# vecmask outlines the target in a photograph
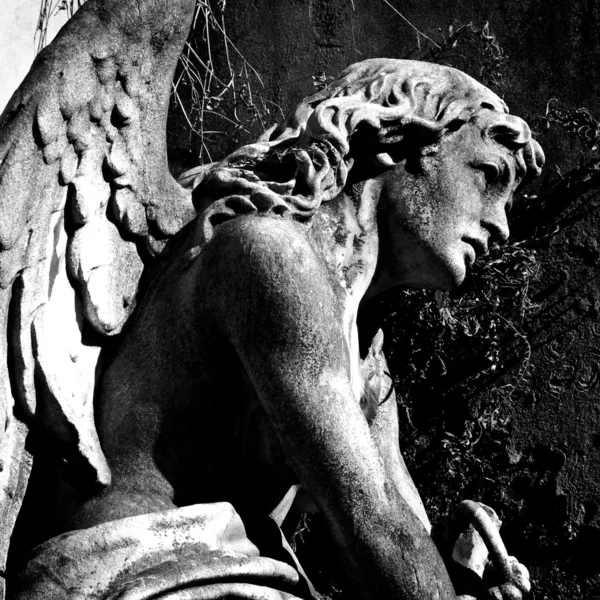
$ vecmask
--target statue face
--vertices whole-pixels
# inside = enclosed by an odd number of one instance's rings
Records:
[[[467,270],[477,257],[487,252],[491,241],[505,241],[509,235],[506,212],[516,185],[514,160],[510,152],[499,143],[483,138],[481,129],[476,123],[469,123],[444,138],[439,144],[439,152],[408,159],[380,177],[381,192],[379,206],[380,255],[378,272],[373,284],[382,288],[400,284],[441,289],[451,289],[462,283]]]

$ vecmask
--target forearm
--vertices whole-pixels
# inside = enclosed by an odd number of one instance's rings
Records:
[[[403,459],[399,442],[398,412],[395,394],[392,389],[391,394],[379,408],[375,419],[370,427],[371,436],[383,461],[388,480],[393,483],[402,497],[406,500],[410,507],[422,523],[428,533],[431,531],[431,524],[425,510],[422,500]],[[388,386],[393,385],[390,380]]]
[[[403,600],[455,599],[454,590],[443,562],[431,538],[408,504],[394,492],[388,506],[383,506],[361,490],[357,490],[345,507],[323,510],[343,557],[349,579],[362,598],[372,600],[380,598]]]
[[[442,560],[430,537],[421,524],[407,507],[401,507],[403,501],[399,500],[392,511],[382,511],[376,515],[370,512],[357,518],[353,529],[342,533],[341,545],[348,565],[348,577],[359,592],[361,598],[372,600],[382,598],[405,600],[455,600],[454,589]]]
[[[282,441],[295,470],[327,521],[334,538],[343,555],[343,560],[354,589],[365,599],[385,598],[401,600],[412,599],[455,599],[454,591],[445,567],[427,531],[395,482],[390,479],[367,425],[347,383],[331,375],[328,388],[305,389],[305,395],[319,398],[317,411],[328,412],[316,423],[296,420],[280,419]]]
[[[364,599],[454,599],[454,593],[445,568],[426,530],[407,504],[397,486],[390,480],[350,383],[350,356],[343,330],[344,319],[339,289],[333,287],[325,267],[296,226],[267,219],[248,219],[245,224],[229,229],[223,225],[223,246],[229,251],[219,255],[219,276],[202,284],[211,287],[219,301],[215,306],[215,319],[239,356],[251,382],[276,431],[289,462],[326,519],[348,567],[348,575]],[[240,260],[244,265],[244,277],[240,278]],[[239,297],[246,299],[241,307]]]

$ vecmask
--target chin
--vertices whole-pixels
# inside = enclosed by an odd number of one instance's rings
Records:
[[[426,289],[448,291],[452,291],[461,285],[465,279],[466,273],[465,268],[461,272],[451,271],[446,271],[442,273],[431,274],[428,278],[419,278],[412,281],[403,282],[403,286],[419,289]]]
[[[443,289],[452,290],[457,288],[464,282],[466,275],[466,270],[464,269],[459,273],[455,273],[451,281],[448,286]]]
[[[377,281],[373,281],[364,298],[371,298],[387,290],[398,286],[412,288],[450,291],[455,289],[463,283],[467,273],[467,264],[468,260],[463,253],[458,252],[444,255],[432,253],[427,256],[426,260],[414,264],[408,269],[381,277]]]
[[[444,280],[437,280],[436,282],[432,282],[424,286],[419,286],[429,289],[439,290],[446,291],[451,291],[457,289],[463,282],[465,277],[464,275],[459,278],[448,278]]]
[[[452,290],[457,288],[463,283],[465,279],[471,264],[475,261],[475,257],[468,253],[463,253],[462,248],[454,254],[454,256],[450,257],[446,264],[448,283],[443,289]]]
[[[431,274],[430,279],[425,287],[432,289],[437,289],[445,291],[450,291],[455,289],[463,283],[467,273],[467,265],[461,256],[461,260],[449,261],[444,262],[436,272]]]
[[[466,275],[461,275],[463,276],[454,279],[448,286],[443,289],[449,291],[456,289],[464,282],[465,276]]]
[[[474,257],[472,257],[466,252],[462,244],[439,251],[433,248],[429,249],[426,260],[422,261],[419,269],[414,269],[412,273],[414,279],[410,283],[411,287],[416,287],[448,291],[453,290],[462,284],[466,276],[469,265],[473,262]]]

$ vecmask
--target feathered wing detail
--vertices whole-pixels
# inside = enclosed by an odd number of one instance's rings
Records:
[[[17,489],[27,477],[28,458],[24,451],[25,423],[48,428],[62,441],[75,446],[100,483],[108,483],[110,474],[99,445],[93,418],[94,378],[103,337],[119,333],[133,307],[144,258],[150,257],[193,216],[190,194],[175,182],[168,171],[165,130],[170,89],[176,62],[190,27],[195,0],[89,0],[63,29],[55,41],[36,60],[30,72],[0,118],[0,317],[2,324],[0,367],[0,461],[0,488],[5,497],[0,503],[3,542],[7,540],[19,503]]]

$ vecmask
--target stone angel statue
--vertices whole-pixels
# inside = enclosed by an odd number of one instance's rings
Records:
[[[317,596],[278,528],[300,484],[322,514],[341,553],[351,588],[359,599],[459,598],[429,533],[431,526],[399,450],[396,406],[386,377],[380,332],[366,357],[360,358],[356,317],[361,302],[395,285],[448,289],[460,284],[472,262],[494,241],[508,237],[506,211],[516,189],[541,170],[543,154],[524,121],[510,114],[498,96],[463,73],[446,67],[410,61],[373,59],[350,66],[325,89],[305,99],[282,122],[220,162],[198,168],[182,187],[167,169],[165,127],[171,79],[194,12],[195,0],[89,0],[40,56],[0,119],[0,313],[2,320],[0,423],[2,563],[11,545],[6,594],[14,599],[306,599]],[[508,557],[482,506],[466,503],[458,516],[491,544],[497,580],[474,592],[476,598],[519,598],[527,588],[525,567]],[[32,504],[50,526],[28,548],[12,551],[22,535],[14,525]],[[31,469],[56,462],[41,499],[28,480]]]

